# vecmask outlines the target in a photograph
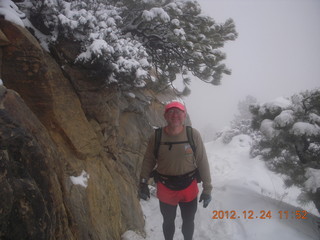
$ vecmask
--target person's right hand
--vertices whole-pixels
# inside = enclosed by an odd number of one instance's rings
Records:
[[[200,198],[199,202],[202,202],[203,200],[203,207],[206,208],[209,204],[212,198],[211,195],[203,193],[200,195]]]
[[[148,200],[146,199],[150,198],[150,192],[148,186],[148,184],[146,183],[140,183],[139,190],[139,197],[144,200]]]

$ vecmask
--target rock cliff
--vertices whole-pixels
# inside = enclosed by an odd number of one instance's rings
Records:
[[[105,85],[102,75],[94,74],[94,70],[81,68],[73,64],[76,43],[66,41],[62,41],[48,52],[43,49],[31,33],[26,29],[0,18],[0,76],[4,84],[0,90],[0,239],[91,239],[116,240],[121,238],[121,234],[128,229],[143,232],[144,220],[137,196],[137,182],[147,139],[154,125],[162,125],[162,103],[173,98],[174,94],[170,90],[158,93],[146,88],[142,89],[120,90],[117,86]],[[84,170],[88,176],[87,187],[75,184],[71,181],[70,176],[79,176]]]

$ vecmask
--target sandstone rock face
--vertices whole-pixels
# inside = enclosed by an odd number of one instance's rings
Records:
[[[73,239],[73,235],[68,227],[70,225],[63,200],[63,193],[64,189],[60,186],[63,180],[61,156],[55,149],[55,145],[52,141],[45,128],[37,118],[25,104],[18,94],[13,91],[0,86],[0,185],[1,197],[0,210],[1,214],[0,221],[0,239],[54,239],[55,234],[60,238]]]
[[[6,87],[0,86],[0,193],[1,197],[0,208],[0,239],[89,239],[118,240],[123,232],[129,229],[143,232],[144,221],[137,195],[137,183],[147,139],[152,131],[152,126],[163,124],[162,113],[162,102],[170,100],[173,96],[171,92],[156,94],[150,90],[145,89],[126,91],[121,91],[115,86],[105,86],[103,81],[97,77],[93,78],[91,70],[85,70],[73,65],[75,44],[66,42],[56,46],[51,53],[44,51],[36,40],[26,29],[4,20],[0,20],[0,28],[4,44],[0,45],[0,63],[1,77]],[[89,175],[87,187],[72,184],[69,176],[79,176],[83,170]]]

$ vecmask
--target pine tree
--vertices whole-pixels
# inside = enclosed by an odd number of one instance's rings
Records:
[[[79,53],[74,63],[81,64],[87,68],[105,69],[104,73],[108,72],[106,81],[120,80],[122,84],[128,84],[134,86],[144,86],[146,82],[157,81],[158,88],[169,86],[176,79],[177,75],[182,75],[186,87],[183,92],[187,95],[190,91],[187,87],[190,82],[190,74],[208,83],[216,85],[220,84],[223,75],[232,73],[222,62],[226,57],[224,53],[220,51],[226,41],[235,40],[237,36],[233,20],[229,19],[224,24],[218,24],[210,17],[203,15],[199,4],[195,1],[187,1],[165,0],[159,1],[125,0],[116,1],[112,0],[55,1],[31,0],[31,5],[22,7],[36,28],[46,34],[52,35],[50,44],[55,45],[61,38],[67,38],[80,43],[83,50]]]
[[[277,103],[269,103],[252,108],[253,118],[253,127],[264,135],[262,138],[255,142],[252,151],[252,155],[261,155],[271,170],[282,174],[286,176],[286,183],[288,186],[295,185],[301,188],[306,193],[299,199],[302,201],[309,199],[314,200],[316,205],[320,205],[317,195],[320,190],[320,183],[316,180],[320,175],[320,88],[315,90],[303,92],[295,95],[288,99],[283,100]]]

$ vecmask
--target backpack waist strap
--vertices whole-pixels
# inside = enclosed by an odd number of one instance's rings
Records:
[[[153,175],[155,182],[160,182],[167,187],[172,190],[182,190],[186,188],[191,184],[194,179],[197,179],[197,182],[199,182],[200,178],[198,169],[196,169],[192,171],[182,175],[166,175],[158,173],[156,170],[153,171]]]

